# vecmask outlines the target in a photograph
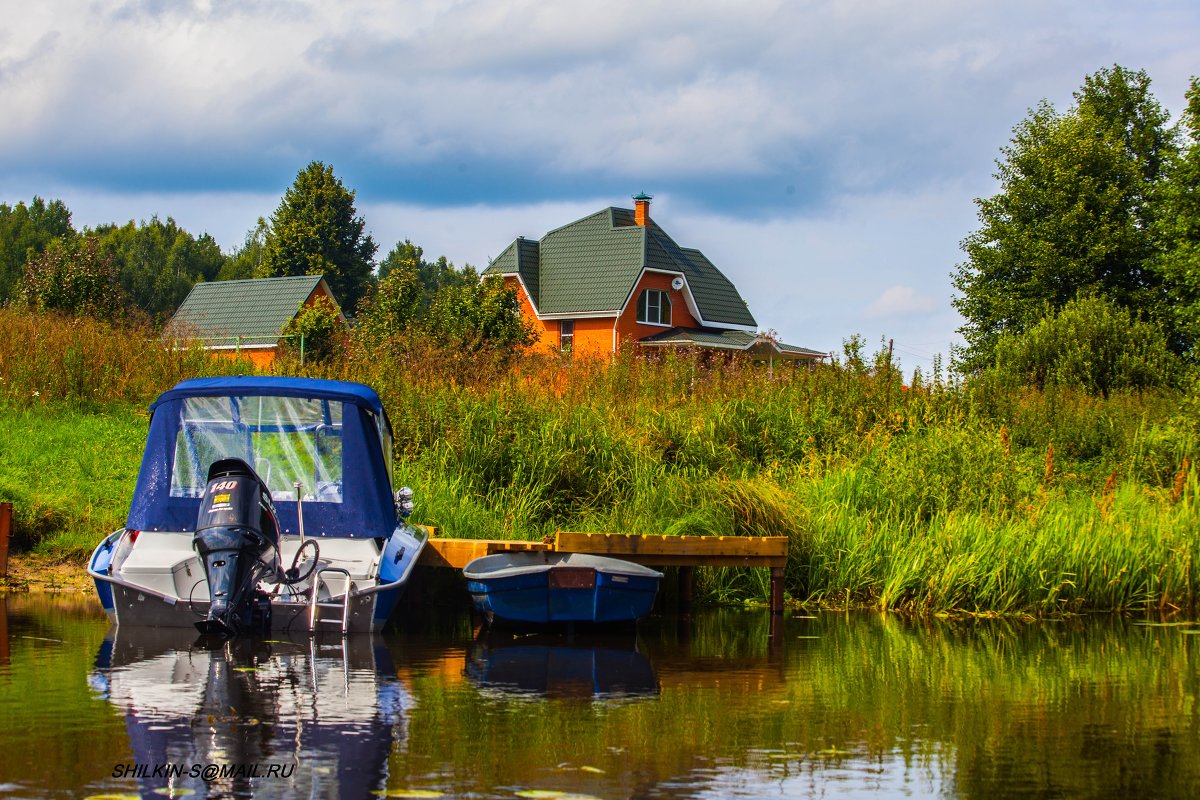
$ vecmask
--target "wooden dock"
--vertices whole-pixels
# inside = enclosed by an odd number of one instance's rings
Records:
[[[783,574],[787,563],[788,537],[698,536],[676,536],[569,532],[561,531],[541,541],[485,540],[457,539],[432,534],[419,562],[421,566],[461,569],[474,558],[498,553],[525,552],[582,553],[618,558],[653,567],[679,567],[681,571],[681,603],[690,603],[692,569],[696,567],[725,566],[769,568],[771,581],[771,611],[782,613],[784,601]]]

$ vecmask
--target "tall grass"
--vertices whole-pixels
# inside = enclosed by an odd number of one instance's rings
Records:
[[[433,346],[409,343],[390,352],[347,353],[330,366],[276,362],[276,371],[363,381],[380,391],[395,430],[398,479],[417,489],[417,519],[460,537],[538,539],[559,529],[698,535],[785,535],[792,540],[787,586],[793,598],[935,611],[1050,613],[1087,609],[1190,608],[1197,606],[1196,464],[1200,440],[1198,391],[1113,395],[1105,400],[1056,389],[1044,393],[978,380],[905,389],[894,376],[861,363],[770,370],[746,361],[713,361],[673,352],[646,359],[625,351],[609,361],[446,352]],[[146,333],[0,311],[0,394],[7,412],[37,404],[49,415],[94,408],[119,418],[183,377],[246,369],[193,351],[167,352]],[[766,595],[763,575],[715,569],[701,576],[700,590],[724,598]],[[36,545],[50,535],[41,528],[23,534]],[[16,338],[35,339],[32,347],[14,347]],[[49,374],[74,370],[75,380]]]
[[[144,405],[165,388],[187,377],[226,374],[244,374],[252,368],[247,360],[213,359],[199,347],[177,350],[165,348],[163,340],[149,327],[118,328],[88,318],[66,318],[55,315],[25,314],[0,307],[0,396],[6,406],[19,408],[50,404],[82,408],[93,408],[112,403]]]
[[[1041,502],[1020,512],[996,514],[960,509],[939,511],[926,521],[900,508],[863,513],[854,503],[858,476],[850,471],[801,489],[821,511],[809,530],[808,558],[803,560],[796,580],[813,599],[935,611],[1055,613],[1089,609],[1126,610],[1149,607],[1173,611],[1197,608],[1200,566],[1197,562],[1198,488],[1195,476],[1188,477],[1182,497],[1172,504],[1170,496],[1130,484],[1099,500],[1084,493],[1042,497]]]

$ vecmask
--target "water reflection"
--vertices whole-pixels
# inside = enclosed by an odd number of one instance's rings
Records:
[[[367,796],[387,784],[387,757],[396,741],[403,740],[410,693],[395,676],[387,649],[373,636],[355,636],[347,639],[241,640],[210,648],[186,631],[116,629],[101,644],[89,681],[94,691],[123,712],[133,754],[131,762],[114,765],[114,778],[135,778],[143,794],[186,790],[211,797]]]
[[[496,630],[485,630],[474,642],[467,657],[465,675],[476,685],[494,695],[533,695],[554,698],[589,698],[599,701],[657,695],[659,690],[656,674],[650,662],[638,649],[636,635],[570,637],[542,634],[531,636]]]
[[[0,798],[63,797],[189,787],[199,796],[370,796],[373,791],[436,790],[448,797],[515,798],[519,792],[558,791],[603,798],[848,797],[936,796],[959,798],[1192,798],[1200,796],[1200,624],[1101,618],[1048,622],[911,620],[888,615],[818,613],[784,618],[780,645],[770,645],[770,617],[747,609],[695,614],[689,623],[665,616],[644,619],[635,642],[474,636],[467,616],[410,614],[421,626],[351,643],[274,641],[206,651],[191,642],[124,631],[104,641],[108,623],[94,610],[28,597],[8,601],[8,648],[0,657]],[[195,781],[110,776],[114,765],[163,762],[231,764],[242,762],[295,764],[290,778]]]

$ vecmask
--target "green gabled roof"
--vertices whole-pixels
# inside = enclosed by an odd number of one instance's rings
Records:
[[[788,344],[781,342],[776,342],[775,345],[781,351],[787,353],[793,353],[807,357],[824,358],[829,356],[829,353],[823,352]]]
[[[520,238],[508,246],[484,271],[493,274],[519,274],[539,314],[615,313],[621,310],[645,267],[684,275],[701,316],[709,323],[756,327],[756,322],[733,284],[698,250],[680,248],[663,229],[651,220],[649,227],[637,226],[633,210],[609,207],[547,233],[538,243]]]
[[[539,259],[539,243],[520,236],[507,246],[489,265],[484,271],[484,274],[519,275],[535,308],[539,307],[539,290],[540,286],[539,275],[540,266]]]
[[[301,276],[222,281],[196,284],[176,312],[167,329],[167,335],[205,340],[214,345],[260,346],[278,344],[284,326],[296,316],[301,305],[306,302],[322,281],[322,276]]]
[[[518,270],[517,243],[521,239],[517,239],[511,243],[495,258],[490,260],[489,264],[483,272],[485,274],[496,274],[501,275],[516,274]]]
[[[800,359],[813,360],[825,358],[826,354],[818,351],[779,342],[771,338],[750,332],[712,328],[681,328],[677,327],[639,340],[637,344],[656,346],[691,346],[715,348],[750,352],[755,355],[772,355],[786,359]]]
[[[540,246],[538,241],[527,240],[522,237],[514,241],[518,271],[535,306],[540,302]]]
[[[614,225],[613,208],[608,208],[546,234],[540,241],[540,314],[555,314],[615,312],[622,308],[642,269],[644,246],[641,227]]]
[[[744,349],[752,345],[757,337],[754,333],[732,330],[701,328],[683,328],[677,327],[639,340],[640,343],[660,345],[678,345],[693,344],[736,349]]]
[[[651,221],[650,247],[648,261],[658,261],[657,251],[661,251],[684,275],[702,317],[706,323],[727,324],[754,327],[758,326],[744,301],[731,282],[697,249],[681,248],[655,223]]]

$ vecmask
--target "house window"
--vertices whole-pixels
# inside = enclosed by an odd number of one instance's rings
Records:
[[[667,292],[655,289],[646,289],[640,294],[638,302],[637,321],[642,323],[671,326],[671,303]]]
[[[569,352],[573,349],[574,331],[574,321],[570,320],[564,320],[560,322],[560,349],[564,352]]]

